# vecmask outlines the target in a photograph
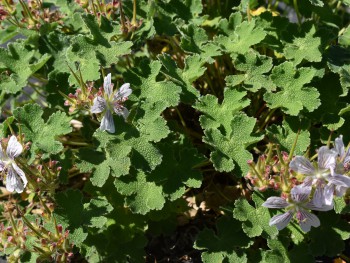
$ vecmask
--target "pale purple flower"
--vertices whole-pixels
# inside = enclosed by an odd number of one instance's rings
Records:
[[[330,184],[328,187],[328,191],[331,193],[335,192],[337,196],[343,196],[348,188],[350,187],[350,179],[348,176],[342,175],[348,172],[350,167],[350,148],[345,151],[345,149],[343,141],[343,137],[341,134],[339,137],[335,139],[334,144],[334,149],[333,149],[338,155],[338,159],[336,167],[334,172],[334,176],[337,176],[343,179],[343,184]]]
[[[345,176],[336,174],[334,172],[336,165],[337,152],[334,151],[325,146],[324,146],[319,149],[318,154],[318,163],[316,167],[306,158],[302,156],[297,156],[290,162],[289,167],[294,171],[301,174],[306,175],[306,176],[302,184],[297,187],[302,187],[314,185],[316,187],[313,198],[316,206],[320,207],[324,204],[329,205],[333,205],[333,193],[330,189],[331,185],[340,186],[347,186],[350,181]]]
[[[11,192],[15,192],[19,193],[23,192],[23,191],[27,184],[27,180],[25,175],[23,171],[19,168],[14,159],[22,153],[23,149],[22,145],[18,142],[16,137],[12,135],[9,140],[7,146],[6,151],[2,150],[1,142],[0,145],[0,172],[7,172],[6,181],[6,189]]]
[[[294,187],[291,191],[290,198],[286,200],[280,197],[269,197],[262,205],[262,206],[270,208],[284,209],[288,210],[285,213],[273,216],[270,220],[269,224],[270,226],[275,225],[279,231],[285,228],[294,216],[294,215],[300,226],[303,231],[306,232],[310,231],[311,227],[312,226],[317,228],[320,224],[318,217],[313,214],[309,212],[309,210],[326,211],[331,210],[332,206],[323,205],[320,207],[315,206],[313,200],[309,202],[308,198],[311,191],[311,186],[306,186],[302,187]]]
[[[130,88],[130,84],[128,83],[123,84],[117,92],[113,92],[113,85],[111,82],[111,74],[109,73],[104,79],[104,85],[103,83],[104,93],[104,97],[98,96],[94,99],[93,104],[91,108],[91,113],[103,113],[104,115],[101,121],[100,129],[105,130],[111,133],[115,133],[115,127],[113,119],[113,113],[116,113],[118,115],[123,116],[125,120],[128,118],[129,112],[127,108],[123,106],[123,102],[125,102],[128,98],[128,96],[133,92]]]

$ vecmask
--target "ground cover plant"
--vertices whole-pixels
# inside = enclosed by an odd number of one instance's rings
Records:
[[[274,1],[159,0],[68,1],[64,0],[2,0],[0,8],[0,100],[1,104],[0,145],[1,198],[0,253],[10,262],[280,262],[349,261],[350,219],[349,215],[350,125],[350,57],[349,0]]]

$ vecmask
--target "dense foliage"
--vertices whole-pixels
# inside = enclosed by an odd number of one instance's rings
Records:
[[[350,28],[349,0],[288,0],[278,1],[242,0],[115,0],[111,1],[79,0],[1,0],[0,11],[0,99],[1,104],[0,145],[1,199],[0,252],[10,262],[179,262],[313,262],[317,259],[338,258],[349,260],[350,227],[349,223],[350,151],[346,145],[350,140]]]

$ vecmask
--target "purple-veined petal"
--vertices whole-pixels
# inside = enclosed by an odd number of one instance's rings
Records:
[[[330,183],[324,187],[324,203],[325,205],[329,205],[329,206],[333,204],[333,197],[335,189],[335,185]]]
[[[13,159],[21,154],[23,150],[23,146],[18,142],[16,137],[13,135],[12,134],[8,143],[6,151],[8,157],[12,159]]]
[[[317,211],[327,211],[332,210],[334,206],[333,199],[332,200],[330,205],[324,204],[323,203],[321,207],[319,207],[315,206],[312,199],[309,203],[308,203],[303,206],[304,207],[307,209]]]
[[[348,188],[349,187],[337,186],[335,188],[335,192],[336,196],[340,197],[344,196]]]
[[[2,147],[1,142],[0,140],[0,160],[3,160],[6,156],[5,152]]]
[[[311,226],[316,227],[320,226],[320,221],[317,216],[305,210],[300,210],[297,214],[297,218],[299,222],[299,224],[301,228],[304,232],[309,232],[311,228]]]
[[[124,120],[126,120],[129,114],[129,112],[127,108],[123,106],[122,106],[118,105],[120,106],[114,108],[115,113],[118,115],[123,116]]]
[[[347,166],[348,163],[349,165],[350,161],[350,148],[348,148],[345,154],[343,162],[344,166]]]
[[[307,186],[302,184],[300,185],[294,186],[291,191],[291,196],[294,201],[298,203],[307,200],[310,194],[311,190],[311,186]]]
[[[1,172],[5,169],[6,163],[1,160],[0,161],[0,172]]]
[[[289,205],[288,202],[284,199],[280,197],[270,197],[261,205],[268,208],[284,208],[288,206]]]
[[[110,95],[111,95],[113,91],[112,88],[111,77],[111,73],[109,73],[104,79],[104,91],[107,96],[110,97]]]
[[[329,182],[335,185],[339,186],[350,187],[350,177],[348,177],[343,175],[337,174],[333,174],[333,176],[331,176],[327,177],[328,182]]]
[[[319,169],[331,169],[329,168],[335,169],[336,165],[336,162],[337,152],[328,148],[327,146],[321,146],[318,152],[318,165]]]
[[[103,98],[99,96],[94,98],[93,104],[91,108],[91,113],[100,113],[104,111],[106,107],[106,100]]]
[[[315,173],[315,169],[311,162],[306,158],[302,156],[297,156],[290,162],[289,166],[292,170],[298,173],[306,175],[312,175]]]
[[[118,101],[120,100],[124,100],[128,98],[127,97],[132,93],[132,90],[130,88],[130,84],[128,83],[124,83],[119,89],[116,94],[115,93],[114,99]]]
[[[334,144],[334,148],[340,157],[343,158],[345,153],[345,150],[343,140],[343,136],[341,135],[335,139]]]
[[[24,188],[24,186],[21,180],[17,175],[16,171],[10,166],[8,170],[7,176],[6,179],[6,188],[9,192],[13,192],[22,193]]]
[[[28,182],[24,172],[23,171],[23,170],[18,167],[16,163],[12,163],[12,166],[15,171],[19,176],[21,179],[23,183],[23,187],[27,187],[26,186]]]
[[[114,133],[115,131],[115,127],[112,113],[108,110],[107,110],[101,121],[100,130],[105,130],[111,133]]]
[[[324,190],[321,184],[318,184],[316,187],[316,189],[313,196],[313,204],[317,207],[323,207],[321,206],[325,203]]]
[[[269,222],[270,227],[271,226],[275,225],[279,231],[286,227],[292,218],[294,213],[291,211],[289,211],[283,214],[276,215],[271,218]]]

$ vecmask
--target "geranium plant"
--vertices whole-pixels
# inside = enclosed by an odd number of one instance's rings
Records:
[[[0,213],[0,254],[10,262],[273,262],[308,262],[336,260],[350,261],[349,189],[350,185],[350,94],[350,58],[349,0],[264,1],[256,0],[115,0],[111,1],[79,0],[0,0],[0,96],[1,108],[0,141]]]

